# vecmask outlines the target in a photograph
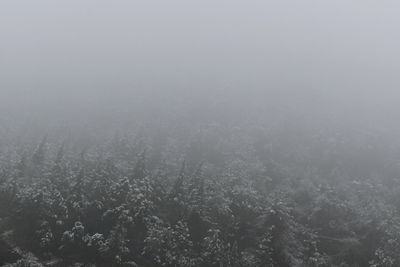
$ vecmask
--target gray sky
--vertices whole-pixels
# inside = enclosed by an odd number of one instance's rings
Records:
[[[309,1],[147,1],[70,1],[33,1],[1,0],[0,8],[0,98],[8,105],[21,106],[38,103],[42,106],[62,105],[68,103],[128,103],[130,98],[146,95],[162,101],[165,95],[187,95],[199,98],[239,96],[259,100],[275,98],[286,99],[304,107],[343,109],[344,113],[358,112],[351,109],[397,112],[396,108],[399,97],[400,37],[399,33],[400,17],[400,5],[398,1]]]

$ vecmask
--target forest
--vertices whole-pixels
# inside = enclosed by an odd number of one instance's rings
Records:
[[[362,266],[379,267],[400,266],[400,169],[397,162],[398,149],[390,144],[382,143],[378,132],[359,132],[342,134],[338,131],[324,131],[294,125],[282,127],[261,127],[261,123],[252,124],[220,118],[219,122],[215,117],[196,122],[185,117],[180,120],[127,133],[116,132],[107,137],[77,135],[69,138],[50,133],[41,136],[10,129],[2,133],[0,187],[0,265],[5,266],[116,266],[167,267],[311,266]]]
[[[400,74],[399,1],[324,1],[310,0],[288,1],[180,0],[112,1],[90,0],[0,0],[0,266],[11,267],[400,267]]]

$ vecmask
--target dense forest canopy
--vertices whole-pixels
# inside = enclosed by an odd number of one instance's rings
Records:
[[[400,6],[397,2],[355,1],[177,1],[49,1],[2,0],[0,8],[0,266],[28,267],[39,266],[225,267],[400,267],[400,128],[398,124],[399,77],[397,73],[400,61],[398,32]]]

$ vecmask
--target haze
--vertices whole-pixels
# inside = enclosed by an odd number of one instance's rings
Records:
[[[400,106],[400,15],[400,1],[288,0],[240,1],[232,0],[170,1],[140,0],[0,0],[0,266],[199,267],[315,267],[400,266]]]
[[[252,108],[255,100],[259,105],[291,106],[294,110],[311,110],[315,113],[327,112],[357,120],[373,116],[377,120],[398,115],[397,103],[399,80],[397,73],[400,61],[398,30],[400,5],[394,1],[199,1],[82,1],[0,1],[0,86],[2,110],[26,113],[39,110],[65,113],[69,108],[100,111],[105,106],[125,110],[135,103],[144,101],[162,104],[167,99],[185,98],[202,106],[213,100],[224,100],[242,101],[242,105]]]

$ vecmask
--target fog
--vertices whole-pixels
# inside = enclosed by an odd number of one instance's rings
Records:
[[[363,0],[242,1],[230,0],[177,1],[91,0],[0,0],[0,266],[10,266],[252,267],[263,266],[287,267],[400,266],[400,145],[398,119],[400,115],[400,34],[400,2]]]
[[[115,4],[104,1],[1,1],[0,12],[0,79],[2,106],[18,112],[28,112],[32,109],[58,110],[91,108],[100,109],[105,106],[121,109],[125,109],[137,100],[162,104],[167,99],[185,98],[202,105],[213,100],[227,99],[251,104],[255,101],[260,105],[289,105],[295,110],[310,109],[313,113],[330,112],[357,120],[372,116],[377,120],[396,116],[399,79],[397,73],[400,61],[397,49],[400,41],[396,34],[400,18],[396,15],[400,5],[394,1],[377,2],[373,1],[249,1],[205,1],[197,2],[179,1],[157,2],[119,1]]]

